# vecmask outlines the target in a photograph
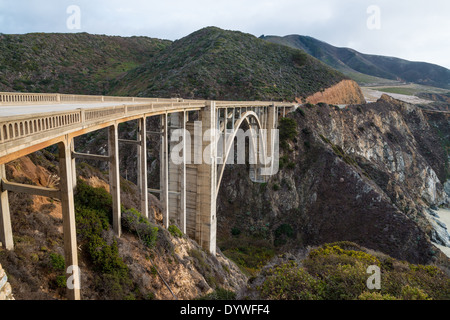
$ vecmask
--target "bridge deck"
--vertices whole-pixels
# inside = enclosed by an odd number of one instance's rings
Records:
[[[0,117],[16,116],[25,115],[30,115],[40,113],[52,113],[56,112],[60,113],[65,112],[74,111],[78,109],[86,109],[107,108],[116,106],[131,105],[144,105],[149,103],[147,102],[125,102],[121,103],[113,102],[82,102],[76,103],[71,103],[51,104],[47,103],[28,105],[18,105],[0,106]]]
[[[98,96],[51,94],[0,93],[0,164],[5,163],[49,145],[57,143],[70,134],[72,138],[110,125],[145,117],[177,112],[195,111],[206,107],[208,100],[191,100],[177,99]],[[292,107],[296,105],[292,103],[253,101],[215,101],[215,108],[248,108],[265,106]]]

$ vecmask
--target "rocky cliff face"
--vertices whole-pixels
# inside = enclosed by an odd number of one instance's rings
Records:
[[[383,96],[378,102],[341,109],[323,104],[316,106],[304,106],[288,116],[296,122],[298,134],[281,153],[282,167],[277,175],[271,177],[267,185],[255,185],[247,177],[245,166],[230,166],[224,177],[219,197],[218,226],[240,227],[242,231],[257,236],[263,233],[274,242],[284,237],[292,247],[310,245],[341,240],[349,240],[400,259],[422,263],[440,259],[441,253],[429,241],[435,236],[426,209],[430,205],[448,205],[448,197],[444,191],[447,157],[446,151],[442,146],[442,142],[420,108]],[[290,225],[293,230],[283,235],[283,225]],[[230,230],[225,228],[220,230],[222,237],[229,235]]]
[[[14,300],[14,295],[13,297],[11,286],[7,280],[8,280],[8,278],[0,263],[0,301],[3,300]]]
[[[306,102],[314,104],[320,103],[337,104],[362,104],[366,102],[359,86],[355,81],[351,80],[343,80],[338,83],[324,90],[318,92],[306,98]]]

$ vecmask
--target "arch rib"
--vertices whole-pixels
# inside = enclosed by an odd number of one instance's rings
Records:
[[[248,120],[252,116],[257,122],[257,126],[259,130],[263,128],[259,119],[258,115],[253,111],[247,111],[235,122],[234,127],[235,129],[232,135],[226,140],[226,125],[224,131],[224,143],[226,143],[225,154],[224,154],[222,163],[219,169],[217,182],[216,189],[216,199],[217,197],[224,171],[231,149],[234,145],[234,140],[241,125],[246,120],[250,127],[250,124]],[[265,141],[262,140],[262,151],[265,156],[266,154],[266,150]],[[257,141],[256,143],[252,143],[253,147],[256,147]],[[253,134],[252,130],[252,139],[254,139]],[[255,154],[257,154],[257,150],[256,148]]]

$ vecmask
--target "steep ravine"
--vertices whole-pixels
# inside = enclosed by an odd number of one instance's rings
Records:
[[[420,108],[384,96],[378,102],[364,105],[356,105],[341,109],[324,104],[303,106],[294,113],[287,115],[294,121],[297,132],[294,138],[288,141],[288,147],[281,152],[282,169],[264,185],[254,184],[248,179],[245,166],[234,165],[227,168],[220,191],[218,203],[219,239],[226,239],[231,233],[263,238],[280,250],[286,250],[335,241],[347,240],[413,263],[426,263],[442,261],[448,265],[448,260],[430,241],[440,242],[430,221],[428,210],[430,206],[449,206],[449,197],[444,191],[443,183],[448,165],[447,152],[442,146],[443,141]]]

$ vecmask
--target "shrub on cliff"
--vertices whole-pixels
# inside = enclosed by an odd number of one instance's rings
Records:
[[[132,209],[127,210],[122,213],[122,223],[125,229],[138,236],[144,243],[147,247],[152,248],[155,244],[157,240],[158,231],[159,229],[148,221],[148,219],[141,215],[141,213],[136,210],[132,208]]]
[[[267,272],[267,276],[260,289],[263,298],[273,300],[317,300],[322,298],[325,283],[309,274],[305,269],[301,268],[294,262],[289,262],[270,269]]]
[[[107,235],[110,228],[109,220],[112,210],[111,206],[112,200],[110,195],[102,188],[94,188],[90,186],[82,180],[78,180],[77,186],[74,198],[76,215],[77,232],[81,237],[83,241],[83,246],[90,258],[97,273],[96,280],[97,289],[104,292],[110,297],[114,299],[122,299],[130,291],[132,284],[127,266],[119,255],[117,243],[116,239],[108,239]]]
[[[291,300],[300,299],[348,300],[358,299],[363,300],[420,300],[441,299],[446,300],[450,299],[450,278],[441,270],[433,266],[428,266],[409,264],[378,253],[368,253],[366,249],[360,247],[356,244],[349,242],[339,242],[326,244],[309,252],[307,258],[303,260],[301,266],[293,262],[283,263],[266,271],[264,281],[258,289],[262,298]],[[377,265],[380,269],[381,289],[369,289],[366,284],[370,275],[367,268],[372,265]]]
[[[290,118],[281,118],[280,117],[278,126],[279,132],[279,144],[282,149],[287,150],[289,146],[288,145],[288,141],[292,140],[296,137],[298,133],[296,127],[297,129],[297,124],[295,120]]]

